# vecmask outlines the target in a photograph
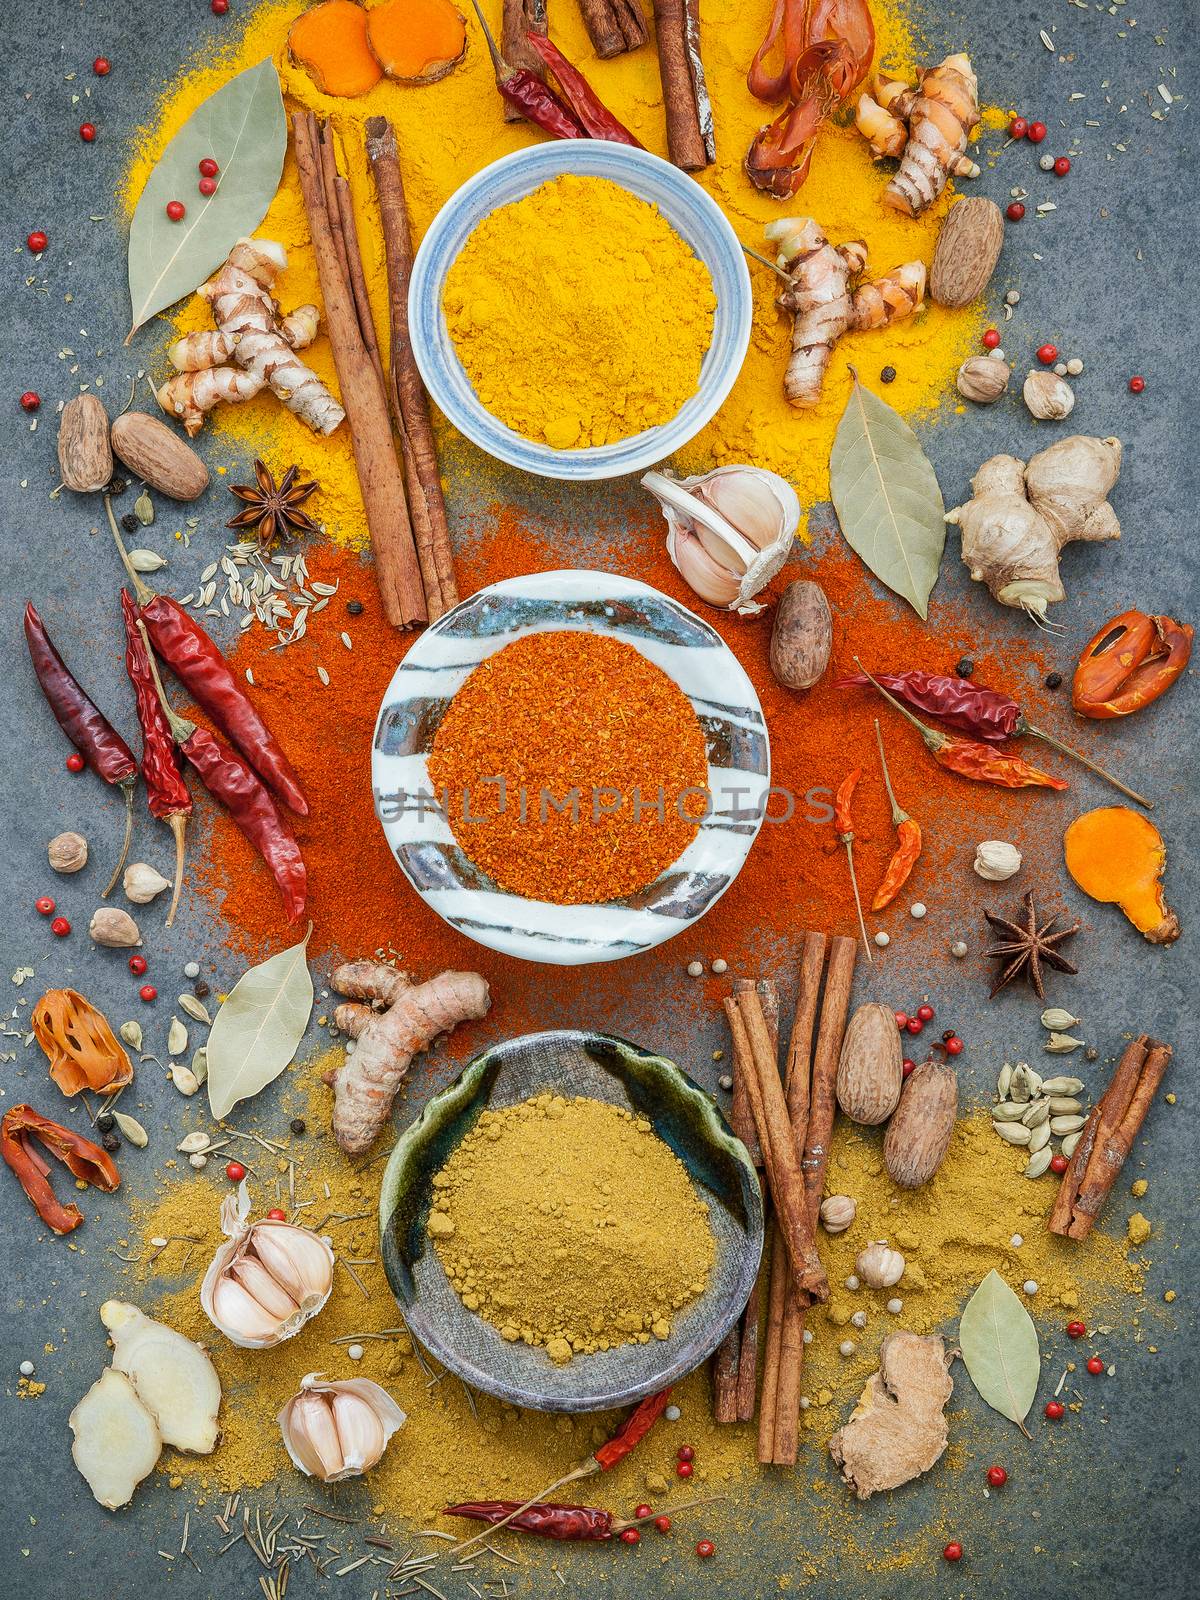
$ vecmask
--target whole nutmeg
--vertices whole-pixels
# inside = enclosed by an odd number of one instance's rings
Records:
[[[820,1222],[827,1232],[835,1235],[846,1231],[854,1222],[857,1208],[855,1200],[843,1195],[827,1196],[822,1202],[819,1211]]]
[[[891,1248],[884,1241],[874,1241],[858,1254],[855,1264],[857,1276],[871,1288],[879,1289],[892,1287],[900,1281],[905,1271],[905,1259],[901,1253]]]
[[[133,903],[146,904],[171,887],[170,881],[147,863],[136,862],[129,865],[125,870],[123,878],[123,888],[128,899]]]
[[[1038,420],[1062,420],[1070,414],[1075,402],[1074,392],[1066,382],[1051,371],[1032,369],[1026,378],[1023,387],[1023,398],[1030,413]]]
[[[141,945],[142,941],[137,924],[126,911],[114,907],[101,907],[92,915],[88,932],[95,943],[107,947],[125,947]]]
[[[974,356],[963,362],[956,377],[956,385],[960,393],[969,400],[980,405],[995,403],[1006,390],[1011,374],[1011,369],[1005,361],[993,356]]]
[[[53,838],[48,844],[47,851],[49,865],[55,871],[61,874],[70,874],[80,871],[86,865],[88,858],[88,846],[86,838],[74,832],[63,832]]]

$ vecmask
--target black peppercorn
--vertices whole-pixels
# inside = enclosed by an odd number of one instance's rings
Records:
[[[1061,685],[1063,680],[1061,674],[1057,672],[1052,672],[1045,677],[1045,688],[1052,690],[1057,690]]]
[[[202,999],[208,996],[211,992],[209,984],[202,979],[197,979],[193,985],[193,992],[196,997]]]
[[[1085,1051],[1085,1059],[1092,1063],[1099,1058],[1099,1052],[1097,1048],[1093,1046],[1088,1046]]]
[[[358,600],[349,600],[346,608],[349,615],[356,616],[360,615],[364,612],[364,607],[362,602]]]
[[[98,1131],[102,1133],[107,1133],[115,1127],[115,1119],[114,1115],[111,1111],[105,1110],[99,1113],[96,1118],[95,1125]]]
[[[881,381],[886,384],[889,384],[895,380],[897,374],[895,368],[889,365],[884,367],[880,374]]]
[[[124,531],[131,534],[136,533],[141,526],[139,520],[135,514],[131,512],[124,514],[121,518],[121,525]]]
[[[121,1142],[119,1136],[114,1132],[109,1132],[104,1134],[102,1141],[103,1148],[109,1152],[114,1152],[120,1148]]]
[[[302,1117],[297,1117],[292,1119],[289,1125],[292,1133],[298,1135],[303,1135],[306,1131],[306,1122]]]
[[[963,658],[956,665],[955,671],[958,676],[964,678],[969,678],[973,675],[975,668],[975,663],[970,658]]]
[[[123,494],[128,486],[125,478],[118,476],[114,476],[105,487],[104,493],[111,498],[116,498]]]

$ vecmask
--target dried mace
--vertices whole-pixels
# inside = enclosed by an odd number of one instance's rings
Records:
[[[267,549],[276,538],[289,539],[300,533],[316,535],[319,527],[301,507],[318,486],[315,481],[298,482],[298,467],[290,466],[278,482],[260,458],[254,461],[256,485],[231,485],[230,492],[247,506],[225,525],[237,530],[254,528],[260,549]]]
[[[988,958],[1005,963],[991,988],[989,998],[993,997],[1009,983],[1020,977],[1026,978],[1040,1000],[1045,1000],[1043,965],[1075,976],[1079,970],[1058,951],[1057,947],[1079,931],[1081,925],[1078,920],[1070,927],[1054,931],[1060,912],[1039,927],[1032,890],[1023,895],[1026,912],[1023,925],[985,911],[986,920],[1001,939],[987,951]]]

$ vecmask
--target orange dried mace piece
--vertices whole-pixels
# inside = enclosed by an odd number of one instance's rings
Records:
[[[1163,695],[1189,664],[1194,629],[1169,617],[1131,610],[1110,619],[1083,650],[1072,683],[1072,706],[1080,714],[1097,720],[1128,716]]]
[[[133,1080],[133,1065],[104,1016],[81,995],[71,989],[52,989],[45,993],[32,1011],[31,1024],[35,1036],[49,1059],[49,1074],[65,1095],[74,1096],[85,1088],[104,1095],[114,1093]]]
[[[304,68],[322,92],[335,97],[351,98],[366,94],[381,81],[382,70],[368,43],[368,12],[353,0],[324,0],[297,17],[288,34],[288,48],[291,59]]]
[[[370,48],[384,74],[399,83],[414,85],[435,82],[448,74],[463,59],[466,49],[466,32],[464,18],[449,0],[383,0],[367,12],[367,34]]]
[[[106,1192],[113,1192],[119,1187],[120,1179],[116,1166],[102,1148],[83,1136],[39,1114],[26,1104],[9,1108],[0,1122],[0,1156],[13,1172],[43,1221],[59,1236],[71,1232],[84,1221],[83,1214],[73,1202],[64,1204],[57,1199],[49,1182],[50,1166],[32,1146],[36,1139],[53,1155],[63,1162],[76,1179]]]
[[[1160,833],[1149,819],[1128,807],[1104,807],[1084,813],[1069,826],[1063,839],[1068,870],[1078,886],[1096,901],[1116,904],[1151,944],[1170,944],[1180,936],[1179,916],[1166,904],[1161,883],[1166,861],[1166,849]]]

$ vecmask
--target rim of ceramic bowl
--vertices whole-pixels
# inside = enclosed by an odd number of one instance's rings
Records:
[[[378,1211],[382,1259],[388,1283],[415,1338],[442,1363],[472,1386],[501,1399],[547,1412],[587,1412],[631,1404],[686,1376],[712,1353],[739,1317],[757,1277],[764,1241],[764,1216],[760,1185],[747,1149],[733,1133],[712,1097],[673,1060],[622,1037],[595,1029],[550,1029],[503,1039],[473,1056],[453,1082],[433,1096],[392,1147],[381,1181]],[[531,1371],[524,1384],[498,1373],[465,1349],[453,1326],[443,1327],[438,1306],[422,1300],[417,1274],[426,1246],[423,1219],[428,1216],[428,1181],[469,1130],[463,1124],[479,1101],[489,1105],[495,1081],[512,1056],[533,1053],[546,1044],[602,1054],[621,1089],[620,1100],[594,1088],[585,1097],[626,1104],[652,1120],[664,1117],[672,1097],[688,1108],[686,1117],[655,1129],[688,1167],[690,1182],[730,1220],[716,1231],[719,1249],[732,1250],[735,1233],[744,1236],[745,1252],[728,1256],[723,1290],[714,1285],[687,1313],[670,1342],[643,1347],[662,1357],[661,1365],[613,1386],[626,1347],[570,1363],[571,1385],[566,1382],[567,1369],[541,1370],[548,1388],[530,1388],[539,1372]],[[737,1175],[738,1208],[724,1205],[701,1177],[712,1161],[727,1161]],[[691,1126],[698,1139],[690,1163],[676,1143],[683,1126]],[[408,1248],[399,1245],[393,1219],[412,1194],[403,1232]],[[455,1295],[438,1264],[444,1306]],[[482,1319],[452,1307],[452,1315],[465,1317],[473,1333]],[[422,1240],[417,1254],[411,1251],[413,1238]],[[493,1328],[483,1338],[501,1338]],[[558,1092],[574,1092],[555,1082]],[[694,1319],[703,1316],[703,1333]]]
[[[374,808],[393,854],[415,891],[444,921],[479,944],[525,960],[564,966],[621,959],[662,944],[701,918],[737,877],[762,824],[770,782],[770,740],[756,691],[740,662],[711,625],[665,594],[637,580],[587,569],[570,569],[503,580],[471,595],[423,632],[401,661],[384,695],[371,747]],[[533,631],[596,631],[624,640],[665,671],[688,697],[704,731],[708,752],[709,813],[682,854],[640,893],[604,903],[563,905],[521,897],[501,889],[465,854],[434,801],[427,756],[447,706],[475,665],[513,640]]]
[[[437,212],[417,251],[411,276],[408,309],[411,346],[426,389],[455,429],[492,456],[532,474],[564,480],[591,481],[632,474],[659,462],[689,442],[716,414],[740,373],[749,344],[753,307],[750,277],[737,235],[718,205],[694,179],[649,151],[601,140],[568,140],[528,147],[495,160],[462,185]],[[656,207],[709,270],[718,303],[697,389],[670,421],[612,444],[565,451],[525,438],[488,412],[477,398],[455,350],[441,306],[446,275],[474,230],[490,212],[522,198],[550,179],[566,174],[606,177]]]

